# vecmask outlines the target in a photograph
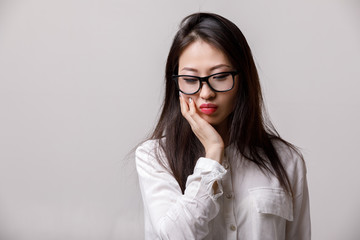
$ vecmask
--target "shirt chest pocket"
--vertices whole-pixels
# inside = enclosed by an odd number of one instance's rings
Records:
[[[250,196],[252,205],[253,205],[254,209],[258,214],[266,216],[271,215],[280,217],[289,221],[293,221],[293,206],[292,199],[283,189],[279,188],[260,187],[256,188],[249,189]]]

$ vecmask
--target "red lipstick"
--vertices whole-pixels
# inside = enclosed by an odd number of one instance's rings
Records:
[[[217,110],[218,106],[214,104],[209,103],[207,104],[201,104],[200,107],[200,111],[205,114],[210,115],[212,114]]]

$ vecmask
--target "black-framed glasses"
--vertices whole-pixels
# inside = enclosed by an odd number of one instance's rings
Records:
[[[222,72],[213,74],[205,77],[201,77],[188,75],[173,75],[173,79],[176,81],[179,91],[185,94],[189,95],[194,94],[200,91],[203,82],[206,82],[211,89],[216,92],[223,92],[230,91],[234,86],[235,76],[239,73],[235,71],[231,71],[229,72]]]

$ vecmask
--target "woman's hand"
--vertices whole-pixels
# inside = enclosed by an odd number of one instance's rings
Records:
[[[180,94],[180,102],[181,110],[182,114],[189,123],[194,133],[203,145],[205,149],[206,157],[217,161],[217,162],[221,163],[221,161],[224,149],[224,142],[220,135],[213,126],[212,126],[202,118],[198,115],[194,101],[189,97],[189,105],[186,101],[184,97]]]

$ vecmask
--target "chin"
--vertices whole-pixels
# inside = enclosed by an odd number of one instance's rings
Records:
[[[203,119],[209,123],[209,124],[213,126],[217,126],[221,124],[223,121],[221,121],[221,119],[216,118],[206,115],[202,117],[204,118]]]
[[[215,116],[207,115],[203,114],[201,117],[207,122],[211,125],[217,129],[220,127],[222,127],[226,126],[228,122],[227,121],[227,117],[219,116]]]

